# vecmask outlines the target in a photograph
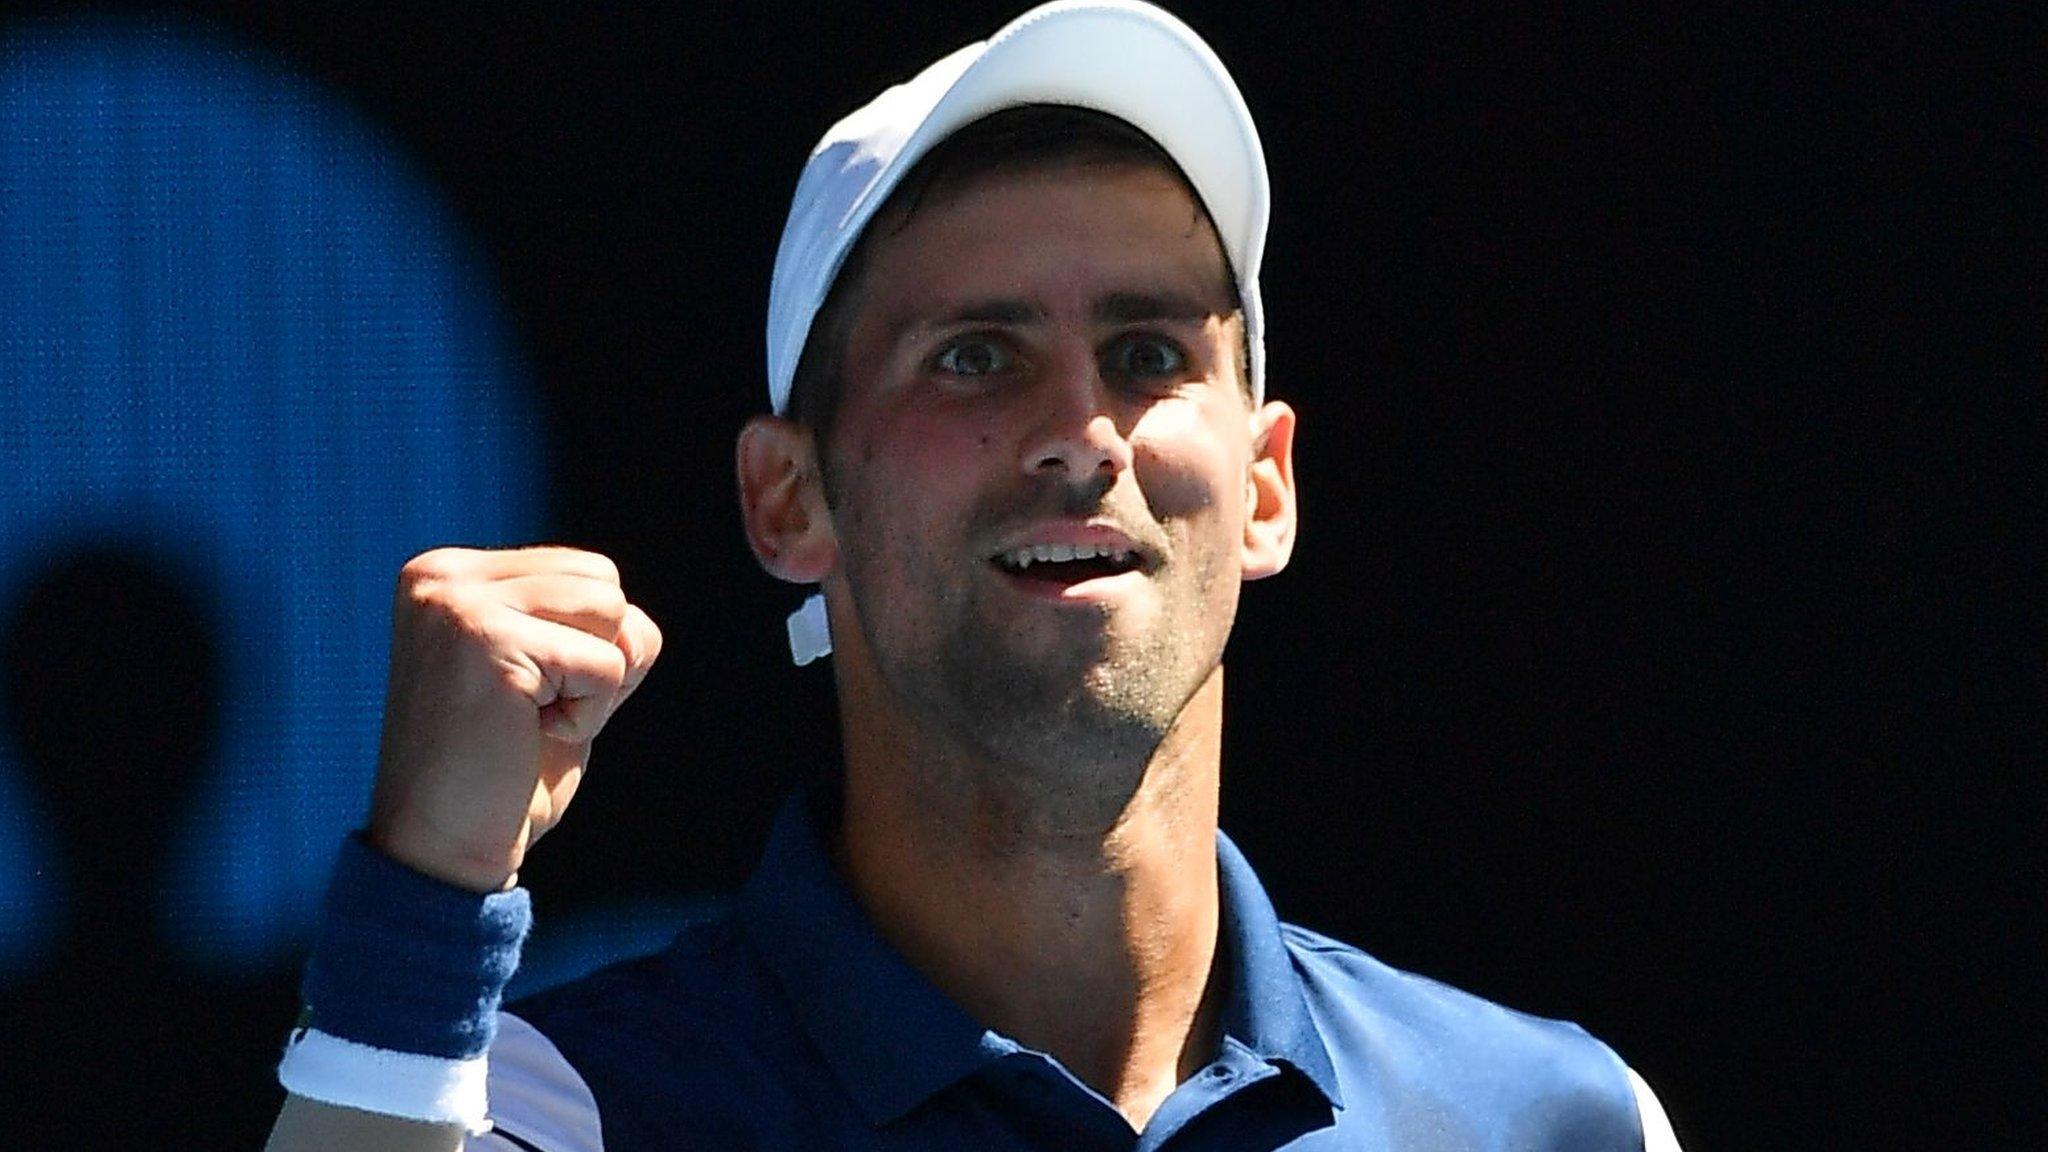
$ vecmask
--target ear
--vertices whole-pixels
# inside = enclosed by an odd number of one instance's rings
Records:
[[[1258,579],[1280,572],[1289,561],[1297,529],[1297,502],[1292,453],[1297,414],[1284,402],[1272,401],[1250,414],[1252,454],[1246,473],[1246,515],[1241,558],[1244,579]]]
[[[809,429],[784,417],[762,415],[751,418],[740,432],[736,447],[736,464],[743,525],[750,545],[760,564],[773,576],[795,583],[818,583],[837,565],[836,543],[818,469],[815,441]]]

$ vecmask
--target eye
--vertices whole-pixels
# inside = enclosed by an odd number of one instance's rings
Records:
[[[939,371],[958,376],[975,377],[1001,372],[1011,367],[1013,359],[1008,349],[997,342],[981,338],[969,338],[955,341],[942,348],[931,362]]]
[[[1160,336],[1141,334],[1120,338],[1105,351],[1101,368],[1105,375],[1126,378],[1156,378],[1177,376],[1188,369],[1188,357],[1177,343]]]

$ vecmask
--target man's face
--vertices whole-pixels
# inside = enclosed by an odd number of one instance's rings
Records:
[[[922,205],[898,230],[873,237],[847,339],[841,397],[826,466],[839,562],[828,582],[834,616],[857,627],[864,643],[836,658],[866,661],[881,687],[880,699],[915,730],[991,761],[1021,766],[1096,763],[1106,754],[1143,762],[1195,692],[1217,672],[1242,581],[1284,563],[1247,545],[1247,520],[1259,503],[1251,472],[1281,405],[1250,412],[1240,372],[1243,331],[1223,254],[1208,221],[1172,175],[1138,167],[1068,166],[986,178]]]

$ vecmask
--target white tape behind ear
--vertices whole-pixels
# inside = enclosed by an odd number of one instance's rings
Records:
[[[826,607],[822,594],[813,593],[787,618],[787,631],[793,662],[800,667],[829,654],[832,650]]]

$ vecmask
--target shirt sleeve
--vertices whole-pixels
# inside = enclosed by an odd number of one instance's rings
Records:
[[[487,1085],[491,1131],[467,1139],[465,1152],[604,1152],[597,1104],[588,1086],[551,1041],[531,1024],[510,1012],[499,1012],[497,1034],[488,1055]]]
[[[1663,1108],[1650,1087],[1632,1067],[1626,1071],[1635,1097],[1644,1143],[1644,1152],[1681,1152],[1676,1136]]]

